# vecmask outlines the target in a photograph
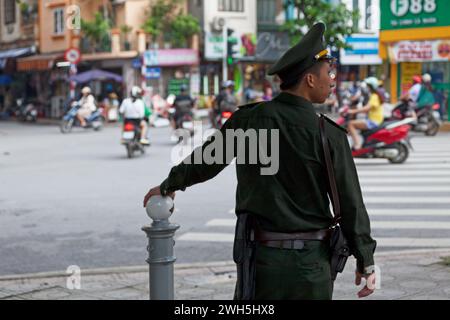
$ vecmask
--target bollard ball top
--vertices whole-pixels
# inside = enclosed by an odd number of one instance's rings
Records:
[[[146,205],[146,211],[149,217],[154,220],[159,220],[168,219],[172,214],[174,208],[174,204],[173,199],[167,196],[165,197],[158,195],[152,196],[149,200]]]

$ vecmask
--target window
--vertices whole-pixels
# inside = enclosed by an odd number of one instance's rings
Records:
[[[64,9],[62,8],[57,8],[59,9],[55,9],[53,13],[54,22],[54,26],[53,33],[56,35],[60,35],[64,33]]]
[[[16,4],[15,0],[5,0],[4,3],[4,20],[5,25],[12,24],[14,24],[16,21]]]
[[[241,12],[244,12],[244,0],[218,0],[218,11]]]
[[[373,14],[372,2],[371,0],[367,0],[366,5],[366,17],[365,28],[367,29],[371,29],[372,25],[372,12]]]
[[[258,0],[257,3],[257,12],[258,24],[271,25],[275,24],[276,22],[276,0]]]

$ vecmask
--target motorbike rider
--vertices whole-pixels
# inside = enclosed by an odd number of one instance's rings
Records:
[[[145,119],[145,106],[143,101],[141,97],[142,93],[141,88],[137,86],[133,86],[130,93],[130,97],[123,100],[121,105],[119,111],[122,115],[124,119],[124,123],[131,122],[135,125],[140,127],[141,129],[140,143],[144,145],[148,145],[150,144],[147,138],[147,125]]]
[[[236,111],[238,103],[236,96],[234,94],[234,82],[232,81],[227,81],[225,86],[225,90],[222,98],[219,105],[219,112],[223,112],[225,111],[232,112]]]
[[[81,89],[82,96],[78,103],[80,107],[77,112],[76,116],[79,121],[81,126],[84,127],[87,125],[86,120],[96,109],[95,99],[93,95],[92,96],[90,87],[86,86]]]
[[[419,75],[415,75],[412,80],[413,84],[411,88],[408,91],[408,92],[400,97],[401,100],[406,102],[411,101],[415,104],[418,100],[420,92],[422,88],[422,77]]]
[[[180,94],[175,97],[173,104],[175,108],[175,112],[173,118],[172,125],[174,129],[180,128],[180,120],[182,120],[183,116],[187,114],[192,115],[192,110],[194,107],[194,101],[189,94],[187,85],[183,84],[180,88]]]
[[[358,119],[349,121],[348,126],[348,130],[352,138],[353,142],[353,149],[357,150],[361,148],[362,144],[356,130],[371,130],[376,128],[382,123],[384,119],[384,115],[382,103],[382,99],[378,91],[378,79],[374,77],[370,77],[364,80],[368,87],[370,92],[369,102],[363,107],[359,109],[352,109],[347,112],[351,115],[355,115],[359,113],[368,113],[368,119]]]

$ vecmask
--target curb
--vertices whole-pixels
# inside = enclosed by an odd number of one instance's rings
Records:
[[[122,267],[102,268],[82,269],[81,271],[84,276],[102,275],[122,273],[133,273],[148,272],[150,266],[146,265],[141,266],[130,266]],[[30,273],[26,274],[14,275],[10,275],[0,276],[0,281],[9,281],[27,279],[52,278],[65,277],[69,275],[64,271],[50,271],[48,272]],[[235,265],[233,261],[214,261],[216,262],[200,263],[202,262],[194,263],[175,264],[174,268],[175,270],[198,269],[202,269],[218,267],[230,267]]]
[[[375,254],[375,259],[395,258],[400,259],[405,258],[405,256],[412,256],[420,254],[427,256],[441,254],[450,256],[450,249],[419,249],[415,250],[389,251]],[[82,274],[86,276],[105,275],[123,273],[133,273],[148,272],[149,268],[146,264],[142,266],[130,266],[106,268],[95,268],[82,270]],[[67,277],[68,274],[64,271],[49,271],[51,272],[28,273],[29,274],[12,275],[0,276],[0,281],[10,281],[28,279],[50,278]],[[216,261],[212,262],[201,262],[177,264],[174,265],[175,273],[177,270],[196,269],[202,269],[222,267],[234,267],[235,265],[234,261]]]

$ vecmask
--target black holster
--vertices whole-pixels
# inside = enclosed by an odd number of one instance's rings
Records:
[[[337,273],[343,272],[346,262],[350,254],[350,251],[347,242],[341,229],[339,225],[336,225],[332,230],[330,241],[330,265],[331,277],[333,281],[337,278]]]
[[[237,267],[237,280],[235,289],[234,300],[253,300],[255,296],[255,282],[256,268],[255,264],[256,248],[256,243],[254,239],[254,233],[255,219],[253,215],[246,213],[238,214],[235,232],[235,237],[233,251],[233,259]]]

